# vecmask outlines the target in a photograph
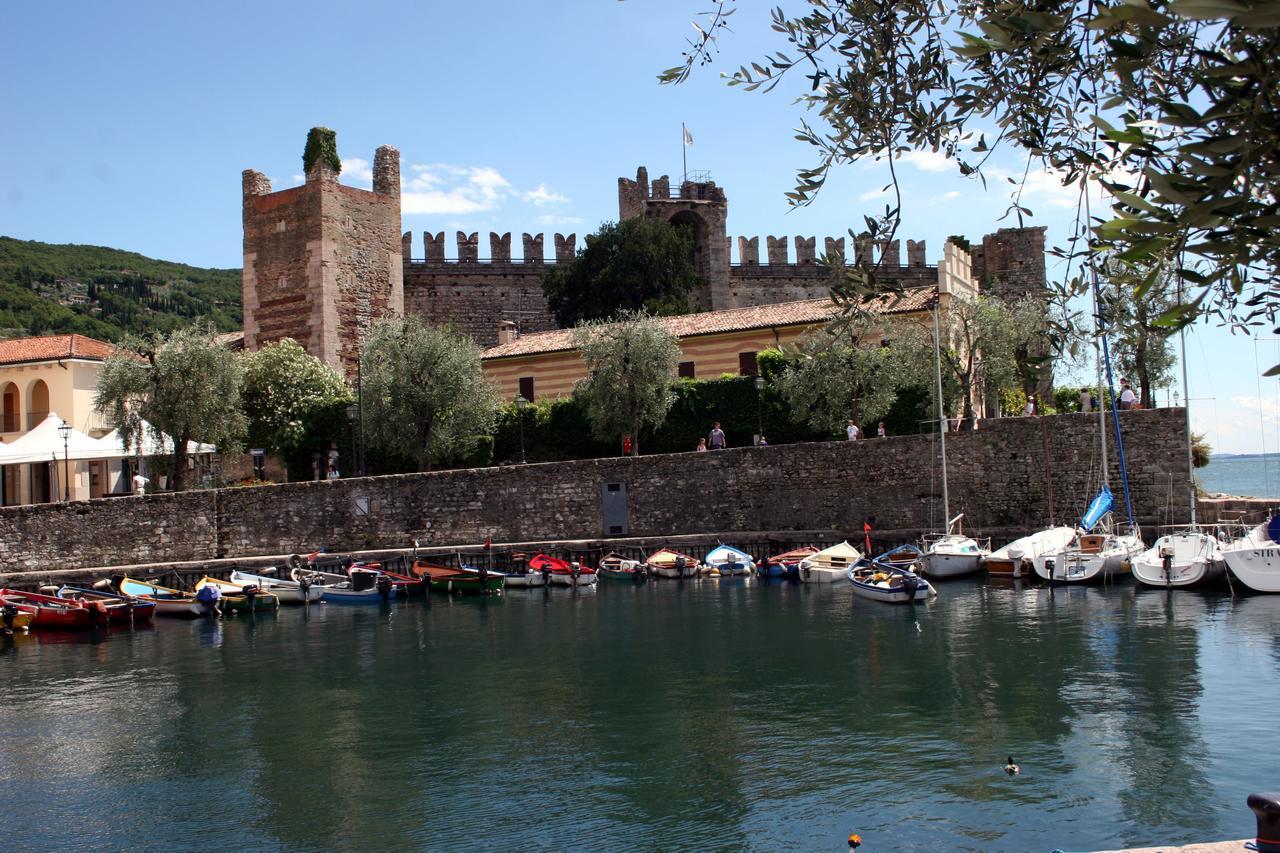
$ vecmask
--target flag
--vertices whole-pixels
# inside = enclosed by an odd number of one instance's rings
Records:
[[[682,125],[684,142],[684,145],[689,146],[693,145],[693,140],[691,135],[687,128]]]

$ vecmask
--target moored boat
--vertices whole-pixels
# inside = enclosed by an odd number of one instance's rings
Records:
[[[701,563],[697,559],[670,549],[663,548],[648,557],[645,563],[652,573],[660,577],[678,579],[696,577],[699,573]]]
[[[302,582],[232,570],[230,577],[231,583],[240,585],[255,584],[261,589],[276,596],[281,604],[299,604],[321,602],[323,595],[323,585],[314,584],[309,580]]]
[[[597,583],[597,575],[595,569],[575,561],[570,561],[540,553],[529,559],[528,564],[530,571],[546,572],[548,582],[553,585],[570,586],[589,586]]]
[[[1148,549],[1132,558],[1132,575],[1143,585],[1169,589],[1198,587],[1220,580],[1225,572],[1225,564],[1221,545],[1217,537],[1205,531],[1193,529],[1183,529],[1160,536]]]
[[[991,577],[1012,578],[1030,577],[1033,573],[1033,561],[1044,554],[1060,552],[1066,548],[1075,536],[1075,529],[1067,526],[1057,526],[1044,529],[1011,542],[984,557],[982,563]]]
[[[1061,551],[1043,554],[1032,561],[1036,576],[1053,583],[1080,584],[1101,583],[1129,573],[1131,569],[1131,560],[1147,548],[1135,529],[1125,532],[1113,528],[1111,510],[1114,499],[1110,490],[1105,484],[1092,502],[1082,519],[1080,528],[1069,544]]]
[[[757,572],[761,577],[770,578],[779,578],[788,577],[792,579],[798,579],[799,564],[805,559],[817,553],[818,549],[813,546],[804,546],[768,558],[757,566]]]
[[[375,603],[391,599],[402,593],[389,577],[385,577],[381,572],[370,569],[352,567],[345,576],[302,568],[295,568],[290,572],[294,581],[308,581],[321,589],[321,599],[326,602],[339,603]]]
[[[424,578],[432,591],[461,594],[501,594],[505,584],[505,576],[500,573],[483,570],[468,571],[464,569],[435,565],[422,560],[418,560],[413,563],[411,571],[415,577]]]
[[[122,594],[156,602],[156,615],[189,618],[195,618],[204,615],[204,608],[193,594],[151,583],[126,577],[117,582],[117,588]]]
[[[863,555],[846,541],[843,541],[817,552],[800,562],[798,574],[799,580],[804,583],[833,583],[846,578],[850,569],[861,560]]]
[[[976,572],[980,567],[983,558],[990,552],[989,541],[981,542],[963,533],[961,525],[964,513],[961,513],[948,521],[946,534],[924,536],[923,542],[923,570],[930,578],[945,578],[958,577]]]
[[[602,558],[597,569],[597,576],[602,580],[636,583],[642,583],[647,580],[648,574],[644,565],[640,561],[627,559],[615,553],[611,553]]]
[[[103,590],[64,585],[58,588],[57,595],[63,598],[88,601],[100,601],[106,606],[109,621],[126,623],[151,620],[156,608],[155,602]]]
[[[4,588],[0,588],[0,606],[9,605],[16,607],[18,611],[30,615],[30,625],[40,629],[60,630],[71,629],[84,629],[108,622],[107,607],[97,602],[81,602],[48,595]]]
[[[848,570],[846,576],[857,596],[885,603],[913,603],[925,601],[936,592],[927,580],[909,569],[889,563],[883,563],[878,558],[870,560],[864,559]]]
[[[743,575],[749,575],[755,571],[755,561],[749,554],[733,546],[721,544],[706,555],[703,564],[708,570],[709,574],[722,576]]]
[[[202,588],[208,586],[216,587],[221,594],[218,605],[223,611],[238,612],[257,612],[277,609],[280,604],[278,597],[271,593],[264,591],[256,584],[241,585],[206,576],[200,579],[194,586],[197,596]]]
[[[1267,593],[1280,593],[1280,516],[1276,516],[1252,529],[1246,534],[1230,541],[1222,547],[1224,561],[1232,576],[1254,592]]]

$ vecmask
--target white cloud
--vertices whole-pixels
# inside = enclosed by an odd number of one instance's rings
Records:
[[[949,201],[961,197],[962,193],[958,191],[949,191],[938,197],[937,201],[944,202]]]
[[[292,175],[292,179],[295,185],[301,184],[305,182],[305,174],[297,173]]]
[[[892,194],[890,190],[882,188],[875,189],[866,191],[859,195],[858,201],[870,201],[890,197]]]
[[[1280,401],[1275,398],[1262,398],[1251,396],[1233,396],[1232,401],[1237,405],[1251,412],[1258,413],[1262,421],[1272,423],[1280,423]]]
[[[341,162],[341,176],[354,184],[368,188],[372,186],[373,174],[370,162],[360,158],[343,158]]]
[[[569,216],[554,214],[546,214],[538,217],[534,220],[536,224],[546,226],[554,227],[583,224],[585,221],[582,217]]]
[[[549,204],[560,204],[568,202],[568,198],[558,193],[556,193],[548,189],[545,183],[541,183],[535,190],[524,193],[523,196],[525,200],[537,206],[543,206]]]
[[[946,157],[943,153],[924,150],[907,152],[897,156],[899,161],[914,166],[922,171],[934,173],[959,169],[956,162]]]

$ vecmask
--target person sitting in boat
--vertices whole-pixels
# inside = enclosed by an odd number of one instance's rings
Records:
[[[202,605],[205,613],[209,618],[219,618],[221,615],[219,604],[221,597],[221,591],[216,585],[207,583],[197,591],[196,598]]]

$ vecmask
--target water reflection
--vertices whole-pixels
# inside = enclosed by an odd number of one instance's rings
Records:
[[[1075,849],[1246,835],[1236,788],[1271,771],[1259,749],[1276,695],[1278,601],[1136,591],[1133,587],[1043,589],[1023,584],[947,583],[927,606],[891,607],[854,598],[846,588],[729,582],[514,591],[500,599],[436,598],[367,608],[327,606],[212,622],[159,622],[155,629],[80,636],[36,635],[0,641],[0,665],[10,687],[1,770],[18,836],[44,848],[80,839],[59,816],[93,812],[117,816],[93,829],[99,846],[174,845],[196,833],[204,845],[243,845],[246,829],[264,844],[286,847],[826,847],[857,831],[881,849]],[[213,802],[237,819],[210,827],[198,804]],[[1010,753],[1024,767],[1013,779],[1000,769]]]

